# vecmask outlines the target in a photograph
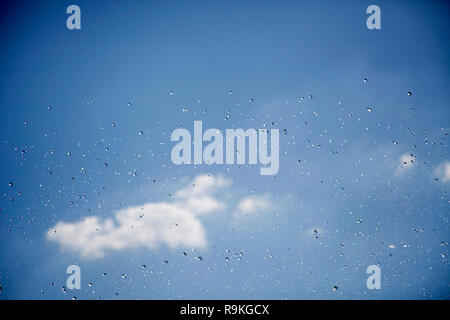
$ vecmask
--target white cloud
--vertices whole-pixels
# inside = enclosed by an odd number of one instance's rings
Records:
[[[225,208],[225,204],[215,199],[212,194],[219,189],[230,185],[230,181],[219,176],[200,175],[195,178],[192,184],[176,192],[174,202],[151,202],[138,206],[129,207],[116,212],[114,217],[105,219],[94,216],[88,217],[73,223],[59,222],[48,231],[47,238],[59,244],[62,250],[71,250],[79,253],[84,258],[95,258],[102,257],[108,250],[115,251],[137,248],[155,249],[163,243],[171,248],[182,247],[205,247],[207,244],[205,228],[197,216]]]
[[[434,173],[440,180],[441,181],[445,183],[450,181],[450,162],[448,161],[446,161],[441,163],[435,168]]]
[[[321,227],[317,226],[316,226],[305,230],[303,230],[302,235],[306,237],[312,237],[316,238],[321,236],[325,233],[325,229]]]
[[[404,153],[406,154],[401,155],[398,161],[398,163],[396,171],[396,175],[399,175],[407,170],[414,168],[416,160],[415,156],[411,154],[408,154]]]
[[[265,212],[269,210],[273,207],[269,195],[266,195],[246,197],[241,200],[238,204],[234,213],[234,218],[238,218],[242,216],[255,215],[259,215],[259,213]]]

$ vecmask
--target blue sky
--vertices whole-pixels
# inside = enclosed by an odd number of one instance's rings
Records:
[[[1,299],[303,299],[449,299],[448,219],[450,175],[449,130],[449,6],[443,1],[163,1],[79,1],[75,2],[23,1],[1,7],[0,150],[1,154],[0,269]],[[260,176],[259,165],[172,165],[170,133],[181,126],[193,132],[194,119],[203,121],[203,128],[280,129],[280,171],[274,176]],[[73,263],[81,267],[82,289],[61,291],[67,280],[66,268]],[[365,9],[373,3],[381,7],[381,30],[367,30]],[[382,269],[382,289],[368,291],[366,267],[375,264]],[[81,30],[66,29],[66,7],[76,3],[81,9]],[[141,209],[146,214],[135,230],[128,219]],[[55,226],[67,226],[52,237]]]

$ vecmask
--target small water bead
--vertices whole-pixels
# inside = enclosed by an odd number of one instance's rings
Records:
[[[228,92],[229,95],[232,95],[233,93],[232,89],[231,91],[230,89]]]
[[[169,92],[170,95],[173,95],[174,93],[173,89],[172,91],[171,89]]]
[[[309,99],[313,99],[313,95],[309,95]]]
[[[409,95],[407,96],[409,96],[413,95],[412,94],[411,90],[410,92],[409,90],[407,94]]]
[[[364,78],[363,81],[365,83],[367,83],[368,79],[366,78]]]
[[[337,291],[338,290],[338,286],[335,285],[333,288],[333,291]]]
[[[138,133],[139,135],[143,135],[144,133],[141,129]]]
[[[13,186],[13,182],[9,182],[8,184],[11,188]]]
[[[250,98],[249,101],[250,102],[254,102],[254,98]]]
[[[373,110],[371,107],[367,107],[367,111],[370,112],[374,111]]]
[[[190,110],[187,108],[182,108],[182,112],[187,112]]]
[[[123,273],[121,276],[123,279],[126,279],[127,275]]]
[[[128,107],[131,107],[132,105],[132,103],[130,102],[128,102]]]
[[[67,156],[71,156],[72,153],[71,152],[67,152]]]
[[[116,127],[116,123],[113,122],[112,125],[112,127]]]
[[[64,293],[68,292],[66,291],[66,287],[64,285],[61,289],[63,293]]]
[[[24,121],[24,124],[27,125],[30,123],[28,121]]]

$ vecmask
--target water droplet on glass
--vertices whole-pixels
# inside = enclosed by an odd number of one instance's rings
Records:
[[[367,107],[367,111],[370,112],[374,111],[373,110],[371,107]]]

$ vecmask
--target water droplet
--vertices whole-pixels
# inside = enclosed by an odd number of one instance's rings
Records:
[[[67,156],[71,156],[71,152],[67,152]]]
[[[364,78],[363,81],[365,83],[367,83],[368,79],[366,78]]]
[[[409,90],[407,94],[409,95],[407,96],[409,96],[413,95],[412,94],[411,90],[410,92]]]
[[[173,95],[174,93],[173,89],[172,91],[171,89],[169,92],[170,95]]]
[[[143,135],[144,133],[141,129],[138,133],[139,135]]]
[[[187,108],[182,108],[182,112],[187,112],[190,110]]]
[[[374,111],[373,110],[371,107],[367,107],[367,111],[370,112]]]
[[[30,123],[28,121],[24,121],[24,124],[27,125]]]
[[[128,107],[131,107],[132,105],[132,103],[130,102],[128,102]]]
[[[333,288],[333,291],[337,291],[338,290],[338,286],[335,285]]]
[[[61,289],[63,293],[66,293],[66,288],[64,285]]]
[[[124,273],[121,275],[123,279],[127,279],[125,278],[127,277],[125,273]]]
[[[9,182],[8,184],[11,188],[13,186],[13,182]]]

